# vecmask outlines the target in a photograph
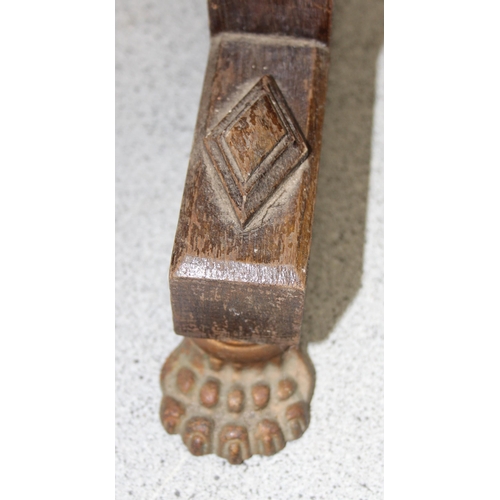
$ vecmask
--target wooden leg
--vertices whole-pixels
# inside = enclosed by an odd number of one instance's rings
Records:
[[[266,455],[276,453],[290,440],[300,437],[307,427],[314,382],[313,371],[299,345],[316,190],[328,69],[332,0],[313,1],[307,0],[209,0],[211,47],[171,263],[170,286],[175,332],[187,337],[164,364],[161,380],[164,396],[161,409],[161,419],[168,433],[180,433],[193,455],[216,453],[237,464],[256,453]]]

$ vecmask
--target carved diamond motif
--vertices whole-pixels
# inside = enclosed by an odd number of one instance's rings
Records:
[[[206,148],[220,176],[242,226],[247,225],[251,218],[266,202],[288,175],[308,157],[309,149],[304,138],[275,81],[271,76],[264,76],[241,100],[221,122],[208,133],[204,140]]]
[[[273,108],[272,103],[268,96],[264,96],[243,112],[225,135],[225,139],[245,181],[245,183],[253,172],[277,145],[280,139],[285,135],[286,131]]]

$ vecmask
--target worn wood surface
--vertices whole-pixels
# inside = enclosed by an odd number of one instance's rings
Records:
[[[226,31],[281,35],[317,40],[328,45],[330,37],[331,25],[332,2],[323,0],[208,0],[211,33],[215,34]]]
[[[170,283],[175,332],[181,335],[222,340],[232,339],[263,343],[296,344],[299,338],[303,309],[321,140],[321,133],[326,92],[331,2],[288,1],[264,2],[259,0],[255,2],[209,1],[212,36],[209,58],[171,263]],[[246,10],[250,4],[256,8],[250,15]]]

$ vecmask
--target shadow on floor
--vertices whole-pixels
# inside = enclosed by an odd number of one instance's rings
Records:
[[[363,260],[368,191],[369,183],[377,59],[383,42],[383,0],[339,0],[335,2],[328,91],[319,177],[302,333],[304,343],[320,341],[326,339],[360,288],[363,269]]]

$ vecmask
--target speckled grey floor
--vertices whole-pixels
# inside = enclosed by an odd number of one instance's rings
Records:
[[[208,51],[208,28],[205,0],[117,0],[116,150],[116,499],[183,499],[381,499],[383,495],[383,231],[383,2],[337,1],[328,101],[303,333],[317,376],[310,426],[305,435],[271,458],[255,456],[241,466],[232,466],[214,455],[195,458],[188,453],[178,436],[168,436],[159,423],[158,410],[161,395],[157,377],[164,360],[181,339],[173,334],[167,277],[172,245]]]

